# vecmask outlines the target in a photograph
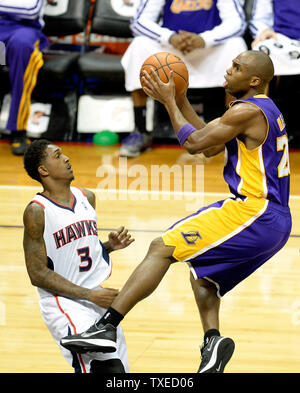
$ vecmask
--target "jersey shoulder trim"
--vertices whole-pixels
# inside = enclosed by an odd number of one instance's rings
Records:
[[[40,201],[33,199],[33,201],[32,199],[30,203],[36,203],[39,204],[45,211],[45,205],[43,205]]]

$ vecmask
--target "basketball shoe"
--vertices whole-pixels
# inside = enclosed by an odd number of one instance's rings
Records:
[[[93,352],[101,352],[106,353],[115,352],[117,348],[116,339],[117,341],[117,335],[116,328],[110,324],[104,325],[100,323],[96,324],[96,323],[87,330],[79,334],[66,336],[61,339],[60,342],[61,345],[72,352],[80,353]]]
[[[123,140],[120,149],[119,154],[120,156],[131,157],[136,157],[138,156],[144,151],[152,146],[152,137],[150,133],[140,133],[140,132],[136,130]]]
[[[205,346],[202,346],[201,351],[202,360],[197,373],[223,373],[224,369],[226,365],[230,359],[234,351],[235,346],[234,342],[231,338],[218,336],[213,336]]]
[[[24,155],[27,149],[30,144],[30,140],[26,137],[26,131],[16,131],[11,134],[11,150],[14,155]]]

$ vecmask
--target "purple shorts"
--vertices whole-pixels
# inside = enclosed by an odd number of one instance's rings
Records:
[[[291,230],[291,216],[289,207],[284,207],[264,199],[249,199],[243,200],[232,198],[228,198],[203,208],[191,215],[184,218],[170,227],[162,236],[164,243],[175,247],[173,255],[176,260],[187,262],[195,279],[204,278],[214,283],[217,288],[217,293],[220,298],[252,273],[281,249],[286,243],[289,238]]]

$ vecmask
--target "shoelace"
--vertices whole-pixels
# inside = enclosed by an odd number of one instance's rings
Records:
[[[89,333],[92,332],[96,330],[100,330],[97,325],[96,322],[85,332]]]

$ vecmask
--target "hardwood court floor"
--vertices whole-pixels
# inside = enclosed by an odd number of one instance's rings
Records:
[[[119,187],[124,190],[120,194],[97,191],[97,205],[99,237],[105,241],[109,230],[125,224],[136,240],[129,248],[112,253],[113,273],[104,286],[120,288],[134,268],[144,257],[151,241],[176,220],[190,214],[191,210],[228,196],[228,189],[222,178],[223,155],[219,155],[206,162],[204,166],[179,148],[157,148],[129,161],[120,161],[117,155],[118,147],[60,144],[65,152],[71,159],[75,175],[74,185],[95,189],[107,183],[110,189]],[[226,373],[283,373],[300,371],[300,337],[299,333],[300,317],[300,260],[299,256],[300,218],[300,153],[291,153],[291,207],[293,218],[292,235],[284,248],[261,268],[226,295],[221,303],[221,333],[233,337],[237,346],[233,356],[226,369]],[[22,215],[26,204],[41,187],[24,173],[22,158],[13,156],[7,143],[0,143],[0,349],[0,372],[43,372],[74,372],[63,358],[44,324],[39,311],[37,289],[31,286],[25,267],[22,245],[23,230]],[[189,268],[184,264],[175,264],[170,269],[158,288],[151,296],[136,306],[122,323],[127,342],[131,372],[153,372],[162,373],[195,372],[199,364],[199,347],[202,341],[202,331],[198,314],[189,283]],[[154,179],[151,189],[151,171],[157,169],[156,165],[166,164],[182,175],[184,162],[187,167],[185,189],[171,180],[171,188],[176,191],[170,197],[162,185],[158,187]],[[206,192],[197,199],[191,199],[190,188],[192,178],[198,187],[197,191]],[[198,165],[199,180],[188,165],[193,163]],[[126,195],[125,182],[130,192]],[[142,189],[142,193],[135,192],[138,187]],[[187,193],[185,197],[182,192],[183,188]]]

